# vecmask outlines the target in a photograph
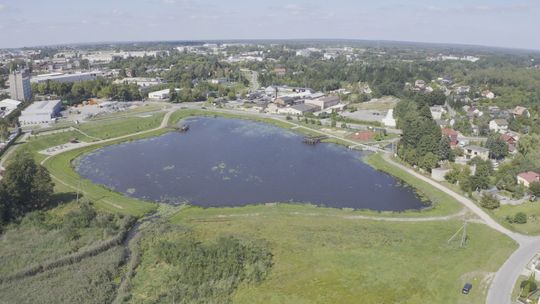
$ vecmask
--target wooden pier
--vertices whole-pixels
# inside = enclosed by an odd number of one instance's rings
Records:
[[[186,124],[181,124],[183,125],[178,125],[176,128],[177,131],[180,132],[185,132],[189,131],[190,127],[190,126]]]
[[[315,145],[319,143],[323,140],[327,138],[327,136],[309,136],[304,138],[303,142],[310,145]]]

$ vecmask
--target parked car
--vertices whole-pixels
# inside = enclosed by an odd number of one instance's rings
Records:
[[[463,288],[462,291],[463,294],[469,294],[469,293],[472,288],[472,284],[470,283],[466,283]]]

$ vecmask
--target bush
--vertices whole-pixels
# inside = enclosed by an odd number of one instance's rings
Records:
[[[500,203],[498,199],[492,194],[489,194],[487,193],[483,195],[481,199],[480,204],[483,208],[490,209],[492,210],[500,207]]]
[[[519,212],[515,214],[513,222],[519,224],[523,224],[527,223],[527,216],[526,214],[522,212]]]
[[[534,182],[530,184],[529,189],[529,190],[534,196],[539,197],[540,197],[540,182]]]
[[[171,276],[162,284],[160,299],[144,299],[148,303],[157,302],[170,303],[174,299],[183,299],[183,303],[231,303],[230,297],[240,284],[258,284],[268,275],[272,265],[272,255],[265,243],[256,243],[234,237],[221,237],[212,242],[202,242],[195,238],[192,233],[186,231],[185,235],[175,240],[165,239],[157,239],[142,246],[153,253],[149,255],[157,257],[157,262],[170,269]]]

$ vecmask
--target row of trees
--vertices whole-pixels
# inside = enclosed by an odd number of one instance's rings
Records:
[[[36,163],[29,153],[25,152],[21,152],[16,155],[6,168],[3,178],[0,182],[0,226],[9,222],[29,212],[46,208],[50,205],[53,192],[54,185],[46,168]]]
[[[115,100],[126,101],[141,100],[142,96],[137,85],[124,83],[120,84],[114,84],[109,80],[102,78],[95,80],[70,83],[61,83],[53,81],[48,81],[44,83],[37,84],[33,84],[32,87],[33,92],[42,95],[55,95],[74,104],[78,103],[92,97],[105,98],[110,98]]]

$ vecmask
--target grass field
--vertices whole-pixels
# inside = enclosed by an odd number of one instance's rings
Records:
[[[456,212],[463,207],[458,202],[448,195],[441,191],[431,186],[427,183],[390,164],[383,159],[381,154],[372,154],[366,158],[367,163],[377,169],[385,172],[403,181],[407,184],[415,188],[421,196],[423,196],[433,203],[433,208],[421,212],[421,213],[440,214],[447,214]]]
[[[49,303],[93,303],[98,304],[111,302],[116,292],[117,283],[121,270],[120,266],[123,255],[123,249],[120,247],[115,247],[107,251],[96,256],[88,258],[79,263],[59,268],[30,277],[4,284],[0,284],[0,303],[16,303],[20,304]]]
[[[270,124],[286,129],[290,129],[294,126],[285,122],[274,119],[261,117],[248,114],[242,115],[219,111],[202,110],[186,109],[182,109],[172,114],[169,120],[169,126],[174,126],[183,119],[196,116],[217,116],[227,118],[241,119],[245,119],[262,122]]]
[[[484,301],[489,274],[497,269],[516,247],[511,240],[482,225],[472,224],[468,227],[468,242],[465,248],[459,248],[459,241],[447,244],[447,240],[463,225],[458,221],[450,221],[415,223],[392,223],[363,220],[346,219],[334,216],[339,211],[327,211],[320,208],[284,205],[269,205],[238,208],[205,209],[192,207],[179,212],[170,219],[173,223],[193,229],[201,240],[209,240],[221,235],[231,235],[247,239],[260,239],[268,242],[274,257],[274,264],[269,277],[260,286],[243,286],[234,294],[234,303],[480,303]],[[142,284],[160,275],[160,269],[138,269],[138,282],[135,286],[134,293],[150,292],[148,284]],[[474,287],[470,295],[464,296],[460,291],[465,282],[473,283]]]
[[[72,166],[72,160],[83,154],[88,153],[96,149],[103,147],[105,145],[97,145],[89,147],[82,148],[57,155],[51,158],[44,164],[51,174],[55,183],[63,185],[60,189],[64,191],[74,192],[79,188],[83,195],[95,204],[97,208],[103,210],[115,213],[122,213],[134,216],[139,217],[157,208],[157,204],[129,197],[101,186],[95,184],[88,180],[81,178]],[[130,138],[130,140],[134,140],[144,138],[150,136],[156,136],[164,133],[167,130],[160,130],[154,132]],[[126,140],[117,140],[118,143]],[[113,144],[116,142],[106,143]]]
[[[88,122],[80,125],[79,129],[90,136],[102,139],[107,139],[117,137],[142,131],[158,127],[163,120],[164,112],[155,113],[148,117],[143,117],[131,116],[108,120],[103,120]]]
[[[526,202],[518,206],[507,205],[503,205],[499,208],[490,212],[494,218],[504,225],[520,233],[532,235],[540,235],[540,202]],[[506,219],[507,215],[508,216],[513,218],[517,212],[523,212],[527,215],[528,219],[526,224],[509,223]]]

